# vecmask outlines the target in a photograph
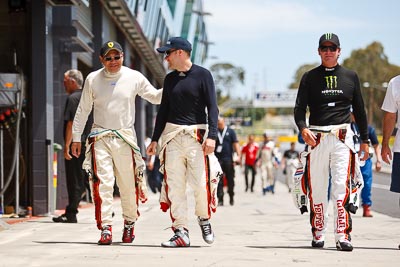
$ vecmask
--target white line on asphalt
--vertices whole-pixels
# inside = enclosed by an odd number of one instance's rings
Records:
[[[386,190],[388,190],[391,188],[387,185],[377,184],[373,183],[372,186],[372,187]]]

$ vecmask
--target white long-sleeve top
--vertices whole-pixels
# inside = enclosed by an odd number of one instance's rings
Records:
[[[112,130],[127,129],[132,129],[135,133],[134,129],[135,115],[135,99],[137,95],[154,104],[160,104],[162,95],[162,90],[158,90],[151,85],[144,75],[139,72],[124,66],[123,65],[118,73],[109,73],[103,68],[96,71],[92,72],[87,76],[78,108],[74,118],[72,130],[73,134],[73,142],[80,142],[81,135],[88,117],[93,108],[93,117],[94,123],[93,127]]]

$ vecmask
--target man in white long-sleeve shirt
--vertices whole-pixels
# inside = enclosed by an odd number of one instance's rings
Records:
[[[123,51],[121,45],[116,42],[108,41],[102,47],[100,53],[100,60],[104,67],[89,74],[85,82],[80,102],[73,123],[73,143],[71,149],[74,156],[78,157],[81,152],[80,137],[89,114],[93,108],[94,123],[88,141],[86,152],[86,159],[83,167],[90,173],[93,198],[95,205],[95,215],[98,229],[101,230],[101,237],[97,244],[102,245],[108,245],[112,243],[112,213],[113,189],[115,178],[119,188],[124,221],[124,229],[122,239],[123,243],[131,243],[134,239],[134,224],[139,216],[138,207],[138,201],[146,202],[146,189],[144,176],[145,170],[145,164],[140,153],[134,128],[135,114],[135,99],[137,94],[155,105],[161,103],[162,90],[158,90],[152,86],[148,80],[139,72],[123,66]]]

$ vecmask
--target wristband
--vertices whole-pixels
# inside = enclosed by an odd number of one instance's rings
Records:
[[[363,145],[364,144],[366,144],[370,145],[370,140],[362,140]]]

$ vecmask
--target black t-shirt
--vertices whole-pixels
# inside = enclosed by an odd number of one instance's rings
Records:
[[[167,75],[164,81],[162,99],[156,120],[152,141],[158,141],[167,122],[182,125],[208,124],[209,128],[208,138],[217,139],[217,130],[218,108],[216,100],[216,96],[214,82],[213,78],[210,72],[206,69],[197,65],[193,64],[190,70],[186,72],[173,71]]]
[[[233,157],[233,144],[238,142],[236,134],[234,130],[228,127],[226,130],[225,136],[221,136],[223,135],[223,129],[221,130],[217,130],[220,132],[216,141],[216,145],[215,154],[219,161],[227,162],[231,162]],[[220,149],[219,146],[221,145],[220,141],[220,137],[223,137],[222,147]]]
[[[76,90],[68,96],[66,102],[64,112],[64,129],[63,134],[65,139],[65,133],[66,125],[68,121],[73,121],[78,107],[82,92],[82,91],[83,90],[80,89]],[[85,142],[87,137],[90,132],[93,123],[93,119],[92,112],[89,116],[87,121],[83,132],[81,136],[81,142]]]
[[[357,74],[353,71],[347,69],[338,65],[333,68],[327,68],[321,65],[305,73],[302,78],[299,88],[294,111],[295,121],[300,131],[307,126],[305,117],[308,106],[310,113],[308,124],[318,126],[337,125],[351,122],[350,111],[350,107],[352,106],[356,121],[360,129],[360,133],[362,140],[368,140],[367,121],[363,99],[361,93],[359,80]]]

